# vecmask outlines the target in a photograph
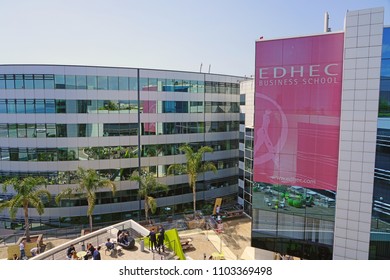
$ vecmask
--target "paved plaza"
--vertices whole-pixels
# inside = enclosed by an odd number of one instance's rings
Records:
[[[224,258],[228,260],[247,259],[252,257],[247,253],[251,251],[250,245],[251,235],[251,220],[244,216],[242,217],[228,220],[224,222],[223,233],[218,234],[211,230],[202,230],[198,229],[179,231],[179,235],[181,239],[188,239],[192,245],[188,250],[184,250],[185,255],[187,260],[203,260],[205,256],[207,260],[211,255],[215,256],[219,256],[221,252]],[[141,260],[159,260],[172,258],[172,254],[152,252],[146,245],[141,251],[141,245],[137,242],[134,248],[130,250],[122,250],[117,254],[111,254],[105,251],[105,246],[102,246],[101,255],[103,260],[130,260],[134,259]],[[50,247],[55,247],[70,241],[69,239],[45,239],[44,242]],[[0,249],[0,259],[7,259],[7,247],[3,245]]]

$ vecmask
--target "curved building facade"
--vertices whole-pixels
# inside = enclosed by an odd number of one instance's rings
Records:
[[[197,187],[198,210],[217,197],[234,200],[237,194],[239,130],[239,110],[240,94],[239,84],[243,77],[200,73],[130,68],[48,65],[1,65],[0,70],[0,178],[17,177],[36,175],[45,176],[49,181],[48,189],[54,196],[67,187],[76,184],[75,173],[78,167],[97,169],[102,178],[108,178],[117,184],[117,192],[114,197],[108,190],[99,192],[94,213],[95,222],[114,221],[126,218],[139,218],[143,204],[137,196],[138,183],[128,180],[133,171],[141,169],[155,174],[159,182],[169,185],[169,192],[158,196],[158,214],[169,216],[192,209],[192,192],[188,185],[187,175],[168,176],[167,169],[172,163],[185,163],[185,157],[177,150],[181,144],[188,143],[195,147],[205,145],[212,146],[215,152],[206,155],[206,159],[214,162],[218,169],[217,173],[200,174]],[[34,209],[30,209],[30,218],[53,221],[79,222],[86,218],[86,200],[75,198],[63,201],[60,206],[48,201],[43,216],[39,217]],[[0,213],[0,218],[7,225],[9,219],[7,211]],[[2,195],[4,200],[13,195],[11,191]],[[23,216],[19,211],[18,218]]]

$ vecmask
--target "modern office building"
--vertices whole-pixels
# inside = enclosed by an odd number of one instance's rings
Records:
[[[384,27],[384,8],[347,11],[344,30],[337,32],[325,32],[320,34],[256,41],[256,65],[254,87],[254,122],[247,114],[246,127],[240,130],[245,136],[244,156],[240,163],[240,201],[246,210],[252,208],[252,245],[258,248],[307,259],[390,259],[390,123],[389,119],[390,105],[390,28]],[[251,103],[247,101],[246,110],[250,110]]]
[[[222,197],[225,203],[236,202],[238,185],[239,123],[240,82],[245,78],[234,76],[174,71],[108,67],[50,65],[0,65],[0,178],[44,175],[49,181],[48,189],[54,196],[65,188],[76,184],[75,172],[79,167],[96,169],[102,178],[107,178],[115,182],[118,188],[114,197],[109,190],[99,192],[94,215],[94,222],[119,221],[127,218],[142,219],[143,211],[139,210],[144,207],[137,195],[138,183],[128,180],[133,171],[141,169],[153,173],[159,181],[169,186],[169,193],[161,193],[157,198],[158,208],[157,214],[161,217],[175,215],[192,209],[192,190],[188,187],[187,174],[167,175],[167,168],[172,164],[185,162],[185,156],[179,152],[179,146],[187,142],[195,148],[205,145],[211,146],[215,151],[205,156],[206,160],[213,161],[218,169],[218,173],[209,172],[198,175],[197,194],[198,209],[213,203],[216,197]],[[30,216],[33,221],[77,223],[86,221],[86,200],[73,198],[63,200],[60,206],[48,201],[44,215],[40,216],[31,207]],[[10,221],[6,210],[0,214],[1,224],[8,228]],[[14,194],[10,191],[1,195],[6,199]],[[16,217],[23,218],[22,211]]]

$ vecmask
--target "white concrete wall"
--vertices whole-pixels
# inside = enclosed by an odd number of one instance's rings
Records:
[[[347,12],[345,27],[343,85],[341,115],[338,182],[336,206],[333,259],[360,260],[368,259],[370,234],[372,203],[374,176],[378,107],[382,42],[384,15],[384,8],[369,9]]]

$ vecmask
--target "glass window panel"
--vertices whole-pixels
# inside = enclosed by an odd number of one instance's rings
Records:
[[[46,128],[45,124],[37,124],[36,127],[36,137],[39,138],[46,138]]]
[[[16,101],[16,112],[19,113],[25,113],[25,106],[24,99],[19,99],[17,100]]]
[[[17,127],[18,138],[25,138],[27,137],[26,128],[26,124],[18,124]]]
[[[28,161],[36,161],[37,159],[37,150],[33,148],[29,148],[28,151]]]
[[[18,155],[19,157],[18,149],[16,148],[11,148],[9,149],[10,155],[10,161],[18,161]]]
[[[149,78],[148,81],[148,87],[149,91],[157,91],[158,89],[157,84],[158,86],[158,80],[155,78]]]
[[[33,99],[26,99],[26,113],[35,113],[35,100]]]
[[[14,113],[16,112],[15,105],[15,100],[9,99],[7,101],[7,109],[8,113]]]
[[[137,91],[138,89],[138,82],[137,78],[135,78],[131,77],[130,79],[129,77],[129,82],[130,90],[132,90]]]
[[[109,90],[118,90],[119,88],[119,84],[118,77],[108,77],[108,80]]]
[[[68,89],[75,89],[76,87],[76,80],[75,75],[66,75],[65,78],[65,88]]]
[[[55,75],[55,88],[58,89],[65,89],[65,76],[63,75]]]
[[[8,125],[6,124],[0,124],[0,138],[7,138],[8,136]]]
[[[66,101],[64,100],[56,100],[55,103],[56,113],[66,113]]]
[[[129,113],[130,111],[130,101],[128,100],[119,100],[119,106],[118,104],[120,112],[121,113]]]
[[[223,94],[227,93],[225,92],[226,90],[225,83],[221,83],[221,82],[218,84],[219,86],[218,92],[222,94]]]
[[[37,89],[43,89],[44,87],[44,82],[43,80],[44,76],[40,74],[36,74],[38,75],[33,75],[34,79],[34,88]]]
[[[65,124],[56,124],[56,129],[57,137],[67,137],[67,125]]]
[[[14,75],[5,75],[6,79],[6,88],[9,89],[14,89],[15,87]]]
[[[50,74],[46,74],[45,76],[44,74],[44,85],[45,89],[54,89],[54,75]]]
[[[139,84],[140,90],[144,91],[148,91],[148,78],[140,78],[140,86]]]
[[[47,128],[46,135],[48,137],[56,137],[56,125],[54,124],[46,124],[46,130]]]
[[[7,113],[7,107],[6,100],[4,99],[0,99],[0,114],[3,113]]]
[[[9,149],[7,148],[2,148],[1,151],[1,160],[4,161],[9,161],[10,159]]]
[[[24,85],[25,89],[32,89],[34,88],[34,84],[33,75],[27,74],[28,75],[24,75]]]
[[[89,100],[89,103],[87,107],[87,112],[90,113],[98,113],[98,105],[97,100]]]
[[[19,159],[17,160],[22,161],[26,161],[28,160],[27,153],[27,149],[25,148],[19,148]]]
[[[129,78],[125,77],[119,77],[119,90],[129,90]]]
[[[37,99],[35,103],[36,107],[36,113],[45,113],[45,104],[43,99]]]
[[[45,101],[45,105],[46,113],[55,113],[55,100],[53,99],[46,99]]]
[[[76,88],[79,89],[87,89],[87,77],[83,75],[77,75],[76,78]]]
[[[11,138],[15,138],[17,137],[17,133],[16,124],[9,124],[9,137]]]
[[[77,103],[77,112],[80,113],[87,113],[88,108],[89,104],[90,106],[91,100],[78,100]]]
[[[108,80],[107,76],[98,76],[98,89],[101,90],[107,90],[108,88]]]
[[[86,137],[86,124],[78,124],[78,137]]]
[[[0,89],[5,89],[6,88],[5,85],[5,75],[0,75]]]
[[[22,89],[24,88],[24,84],[23,75],[19,74],[17,75],[15,75],[15,88],[18,89]]]
[[[95,89],[99,88],[97,86],[97,77],[95,76],[87,76],[87,89]]]
[[[34,124],[27,124],[27,138],[34,138],[36,134],[35,133],[36,129],[36,125]]]

